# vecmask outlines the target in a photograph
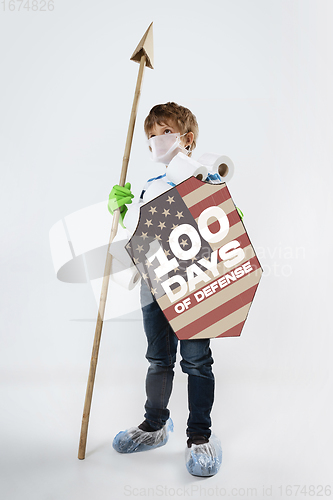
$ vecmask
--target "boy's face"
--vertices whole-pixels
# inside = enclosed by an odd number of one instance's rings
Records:
[[[155,123],[151,130],[150,130],[148,135],[148,139],[157,135],[160,135],[174,133],[180,133],[180,131],[177,125],[173,122],[165,123],[167,122],[161,122],[161,126],[157,123]]]
[[[175,122],[170,120],[170,121],[161,122],[161,124],[155,123],[151,130],[149,131],[148,135],[148,139],[155,136],[166,134],[176,133],[180,133],[181,136],[180,141],[182,146],[184,147],[191,144],[193,142],[194,134],[191,132],[187,133],[186,136],[182,136],[182,132],[180,130],[178,126]]]

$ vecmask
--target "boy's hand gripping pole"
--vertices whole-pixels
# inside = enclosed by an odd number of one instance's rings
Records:
[[[99,306],[91,359],[84,406],[81,429],[78,456],[79,459],[84,459],[85,455],[88,427],[92,396],[102,329],[110,274],[112,257],[109,251],[110,246],[113,240],[116,235],[119,221],[120,209],[117,209],[114,213],[103,279]],[[125,185],[126,178],[133,136],[137,112],[138,103],[140,95],[144,69],[145,65],[153,70],[153,24],[152,22],[140,41],[131,58],[132,60],[140,63],[133,103],[130,118],[119,184],[121,186]]]

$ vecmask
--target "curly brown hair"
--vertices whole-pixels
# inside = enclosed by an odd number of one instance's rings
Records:
[[[149,133],[156,123],[159,125],[171,122],[176,123],[182,135],[189,132],[193,133],[194,137],[191,150],[195,149],[199,130],[197,121],[195,116],[188,108],[181,106],[174,102],[166,102],[168,103],[155,105],[150,111],[144,122],[144,130],[148,138]]]

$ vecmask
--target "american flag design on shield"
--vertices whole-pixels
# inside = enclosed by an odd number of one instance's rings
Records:
[[[191,177],[141,207],[139,223],[126,248],[134,263],[179,339],[207,338],[239,336],[242,330],[262,274],[262,270],[252,245],[225,183],[217,184],[210,184]]]

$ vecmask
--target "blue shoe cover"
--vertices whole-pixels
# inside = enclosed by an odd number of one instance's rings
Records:
[[[220,440],[215,435],[211,435],[208,443],[198,445],[192,444],[191,448],[186,448],[185,453],[186,466],[189,473],[195,476],[213,476],[219,471],[222,461],[222,450]]]
[[[162,446],[166,444],[168,440],[170,431],[173,432],[173,423],[171,418],[169,418],[164,426],[159,430],[152,432],[147,432],[142,430],[137,427],[133,427],[125,431],[122,431],[117,434],[114,439],[112,445],[115,450],[120,453],[131,453],[151,450]]]

